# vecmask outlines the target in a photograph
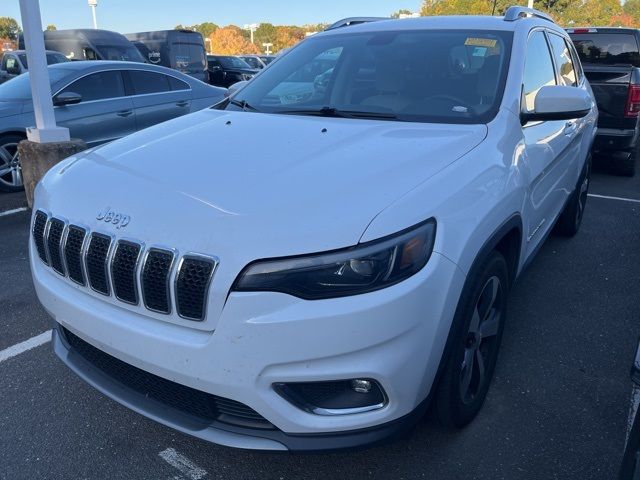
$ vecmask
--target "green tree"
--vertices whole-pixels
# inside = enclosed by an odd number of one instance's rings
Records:
[[[0,17],[0,38],[8,38],[12,40],[16,40],[21,32],[21,30],[16,20],[10,17]]]
[[[413,13],[409,10],[407,9],[401,9],[391,14],[391,18],[400,18],[400,15],[410,15]]]
[[[202,34],[204,38],[208,37],[219,28],[219,26],[211,22],[206,22],[196,25],[194,25],[196,31],[197,31]]]
[[[624,4],[623,9],[626,14],[632,17],[637,26],[640,22],[640,0],[627,0]]]
[[[618,0],[574,0],[567,7],[560,19],[561,23],[567,26],[574,25],[607,25],[611,24],[614,18],[619,16],[623,13],[622,6]]]
[[[262,43],[274,43],[276,39],[277,33],[276,27],[270,23],[261,23],[254,33],[254,41],[257,46],[262,49]]]
[[[56,25],[52,24],[48,24],[46,28],[47,31],[56,31],[57,29]]]

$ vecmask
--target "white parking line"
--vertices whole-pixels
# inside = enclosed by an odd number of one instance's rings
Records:
[[[0,351],[0,363],[25,352],[51,341],[51,330],[49,330],[18,344],[12,346]]]
[[[173,448],[168,448],[158,454],[158,455],[170,465],[179,471],[182,475],[172,478],[177,480],[178,479],[199,480],[205,477],[209,473],[184,456],[179,453]]]
[[[0,217],[8,216],[14,214],[20,213],[28,210],[28,208],[26,207],[21,207],[23,208],[19,208],[0,212]]]
[[[589,194],[588,196],[590,197],[604,199],[620,201],[628,202],[633,203],[640,203],[640,200],[620,197],[609,196],[593,194]]]

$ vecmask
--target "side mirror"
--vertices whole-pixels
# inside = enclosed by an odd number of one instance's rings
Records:
[[[240,90],[248,83],[250,83],[247,81],[242,81],[235,83],[229,87],[227,93],[225,93],[225,96],[228,97],[234,94]]]
[[[587,92],[579,88],[563,86],[544,86],[537,92],[534,102],[534,112],[522,112],[521,119],[523,125],[532,121],[544,121],[567,120],[585,117],[591,111],[593,104],[592,98]]]
[[[63,106],[77,104],[82,101],[82,95],[72,92],[62,92],[54,97],[53,102],[54,106]]]

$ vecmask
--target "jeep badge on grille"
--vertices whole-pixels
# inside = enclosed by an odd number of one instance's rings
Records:
[[[117,229],[125,228],[129,224],[131,220],[130,216],[125,214],[116,212],[109,207],[106,207],[104,210],[100,211],[96,217],[97,220],[106,222],[115,225]]]

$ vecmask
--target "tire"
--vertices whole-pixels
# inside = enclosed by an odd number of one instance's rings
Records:
[[[444,427],[455,428],[463,427],[474,419],[483,405],[493,377],[507,313],[508,281],[508,266],[506,260],[499,252],[493,251],[482,263],[465,288],[453,324],[454,331],[448,357],[434,396],[434,409],[438,420]]]
[[[24,137],[17,135],[6,135],[0,137],[0,191],[9,192],[18,192],[24,189],[22,178],[22,172],[17,154],[17,146],[20,141],[24,140]]]
[[[566,237],[572,237],[577,234],[581,226],[588,199],[588,192],[590,184],[592,162],[589,156],[575,189],[563,211],[557,221],[555,231],[559,234]]]

